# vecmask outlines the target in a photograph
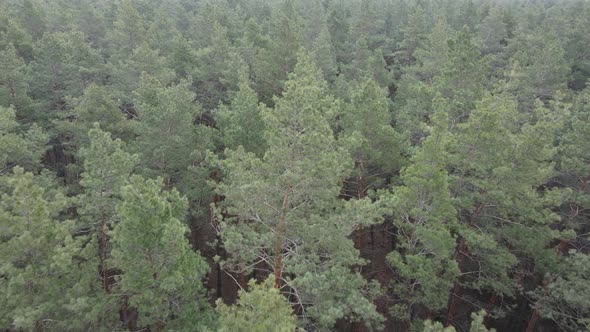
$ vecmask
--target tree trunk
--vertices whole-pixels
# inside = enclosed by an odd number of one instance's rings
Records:
[[[540,317],[538,310],[535,309],[527,325],[526,332],[533,332],[535,327],[536,323]]]
[[[108,240],[105,229],[106,223],[103,218],[100,224],[97,236],[98,238],[98,246],[100,266],[100,271],[102,278],[103,288],[105,292],[110,293],[110,285],[108,280],[109,274],[107,262],[108,248]]]
[[[460,285],[458,281],[455,282],[450,295],[449,305],[446,322],[447,326],[450,325],[453,320],[454,315],[456,311],[457,304],[458,294],[460,290]],[[465,255],[464,253],[467,249],[466,241],[462,236],[456,251],[456,258],[458,261],[458,265],[459,273],[463,273],[465,260]],[[482,211],[486,204],[482,202],[477,207],[470,219],[468,226],[473,227],[477,221]]]
[[[277,234],[275,244],[275,250],[274,248],[275,257],[273,265],[274,277],[275,280],[274,287],[280,290],[281,286],[282,268],[282,258],[283,236],[285,226],[284,221],[286,214],[286,209],[287,209],[290,191],[290,188],[288,188],[283,198],[280,214],[277,227]]]
[[[365,196],[365,187],[364,178],[363,176],[359,174],[357,178],[357,199],[363,199]],[[363,229],[362,225],[359,225],[357,231],[357,247],[359,251],[362,251],[364,246],[363,243]]]

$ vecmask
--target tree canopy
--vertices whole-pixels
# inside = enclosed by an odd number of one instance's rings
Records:
[[[89,0],[0,0],[0,331],[266,331],[581,331],[590,328],[590,50],[590,2],[583,0]]]

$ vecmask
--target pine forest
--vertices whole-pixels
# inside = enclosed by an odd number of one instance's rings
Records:
[[[293,332],[315,331],[508,332],[590,331],[590,0],[0,0],[0,332],[82,331]]]

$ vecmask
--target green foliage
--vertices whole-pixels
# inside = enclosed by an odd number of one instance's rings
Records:
[[[495,329],[488,329],[484,324],[484,319],[487,314],[484,310],[479,311],[481,312],[473,312],[471,315],[471,320],[472,318],[471,325],[469,331],[470,332],[495,332]]]
[[[297,53],[302,45],[302,36],[301,19],[296,11],[292,0],[285,0],[280,7],[275,9],[272,13],[270,24],[270,39],[267,48],[260,49],[254,60],[252,66],[255,85],[260,97],[263,102],[271,102],[273,96],[283,91],[284,87],[283,85],[287,79],[289,74],[294,68],[297,61]]]
[[[485,326],[483,321],[487,313],[483,310],[471,313],[471,324],[468,332],[495,332],[495,329],[489,329]],[[456,332],[455,328],[452,326],[445,327],[439,322],[428,320],[424,321],[423,332]]]
[[[33,96],[41,101],[41,107],[54,110],[62,110],[65,105],[65,97],[70,96],[76,97],[82,94],[84,88],[92,83],[101,81],[101,74],[104,70],[101,65],[101,59],[97,51],[92,48],[85,40],[85,36],[80,32],[74,31],[70,32],[58,32],[45,34],[41,40],[35,45],[35,59],[32,63],[31,88]],[[49,114],[44,116],[51,119],[53,115]]]
[[[445,168],[448,156],[449,134],[447,130],[448,122],[446,113],[440,112],[434,115],[434,126],[430,135],[412,157],[410,165],[402,171],[401,180],[404,185],[393,189],[393,193],[383,193],[381,197],[382,203],[391,212],[396,230],[397,242],[396,249],[386,257],[397,277],[392,286],[394,291],[399,299],[392,309],[395,315],[402,319],[412,321],[412,311],[424,306],[430,310],[439,310],[446,307],[448,293],[459,273],[457,262],[453,260],[455,240],[450,231],[456,222],[456,212],[449,191],[449,179]]]
[[[412,330],[445,330],[442,324],[424,320],[445,318],[444,325],[469,330],[469,313],[486,308],[496,329],[546,329],[579,330],[588,326],[586,275],[590,198],[590,90],[585,87],[590,78],[590,5],[587,1],[257,0],[9,0],[0,2],[0,256],[0,327],[11,330],[204,330],[225,329],[274,330],[279,326],[312,330],[397,328],[400,323]],[[207,283],[226,303],[235,295],[224,279],[230,274],[240,281],[274,276],[273,280],[244,293],[238,306],[219,306],[220,326],[206,302],[202,281],[210,267],[216,266]],[[485,330],[483,314],[474,315],[471,330]],[[517,308],[529,321],[502,320]],[[152,180],[128,179],[135,172]]]
[[[111,63],[113,76],[112,81],[113,94],[126,101],[130,101],[134,91],[141,87],[142,77],[147,74],[161,82],[165,86],[172,82],[175,77],[174,71],[168,67],[168,62],[166,58],[160,55],[158,50],[153,49],[146,43],[142,43],[132,50],[130,54],[119,60]]]
[[[330,2],[329,12],[327,20],[327,23],[333,45],[336,62],[339,67],[348,60],[349,56],[350,38],[349,34],[350,32],[350,13],[347,13],[346,7],[335,2]]]
[[[98,255],[103,269],[108,269],[105,265],[109,254],[110,231],[118,219],[114,208],[120,201],[120,191],[122,186],[126,184],[127,180],[133,169],[139,163],[138,155],[132,155],[124,151],[121,140],[112,140],[109,133],[102,131],[96,123],[94,128],[90,130],[88,134],[90,142],[89,147],[81,149],[80,155],[84,160],[84,171],[81,176],[80,183],[84,191],[80,198],[81,206],[78,211],[81,218],[80,226],[91,228],[91,235],[96,236],[98,248]],[[108,288],[106,279],[104,288]]]
[[[423,46],[423,44],[430,29],[424,8],[421,4],[417,3],[412,6],[411,11],[408,15],[406,23],[404,27],[402,27],[403,34],[403,38],[399,43],[398,50],[396,53],[398,59],[406,65],[412,65],[415,61],[415,51]]]
[[[113,23],[113,28],[110,32],[110,37],[109,39],[113,45],[111,47],[112,51],[116,52],[115,55],[120,59],[130,55],[136,47],[142,44],[146,37],[147,37],[145,23],[141,15],[130,0],[123,0],[118,3],[116,13],[116,17]]]
[[[308,55],[301,51],[297,66],[286,83],[283,98],[275,98],[275,109],[262,108],[262,116],[267,128],[266,135],[268,149],[262,160],[240,148],[235,151],[226,150],[226,159],[220,163],[226,177],[217,187],[219,194],[225,196],[224,207],[233,218],[226,218],[221,225],[221,237],[230,256],[229,266],[242,271],[246,270],[246,266],[255,262],[266,262],[271,273],[275,274],[275,286],[293,290],[297,302],[304,304],[304,319],[309,318],[321,328],[330,328],[338,318],[364,319],[367,324],[378,324],[381,317],[374,312],[374,307],[365,293],[366,281],[349,269],[352,265],[362,263],[348,236],[356,222],[365,218],[354,205],[343,206],[337,198],[343,179],[351,172],[351,161],[346,151],[338,146],[327,119],[336,112],[337,104],[326,93],[326,83]]]
[[[86,212],[92,215],[114,212],[114,204],[108,202],[119,195],[118,191],[126,182],[133,169],[138,164],[139,160],[138,155],[132,155],[124,151],[122,142],[118,139],[113,140],[110,134],[101,130],[96,122],[93,129],[88,132],[90,143],[88,148],[82,148],[80,154],[84,161],[84,172],[81,177],[81,184],[86,191],[86,198],[88,202],[88,207],[95,212]]]
[[[479,274],[464,276],[466,284],[476,289],[489,289],[498,294],[514,296],[518,286],[508,273],[519,261],[517,254],[524,262],[524,256],[535,261],[535,268],[544,271],[548,265],[554,264],[555,252],[547,246],[557,234],[548,227],[559,218],[551,209],[559,203],[558,192],[537,189],[554,174],[553,165],[549,162],[556,152],[553,143],[556,133],[562,126],[567,110],[555,105],[552,110],[545,108],[539,101],[532,114],[518,113],[516,100],[504,94],[485,96],[478,104],[466,123],[458,125],[452,149],[450,161],[455,172],[451,189],[456,197],[462,218],[457,232],[465,239],[466,248],[459,246],[458,251],[468,250],[468,254],[459,260],[477,262]],[[461,271],[465,272],[465,264],[460,264]]]
[[[129,296],[129,303],[137,308],[139,313],[139,322],[144,325],[165,327],[166,329],[197,330],[205,330],[211,322],[212,318],[202,282],[203,278],[209,270],[209,266],[201,256],[193,251],[185,237],[188,230],[182,221],[187,207],[187,200],[175,190],[163,191],[161,180],[145,180],[138,176],[132,176],[128,184],[121,189],[122,201],[116,206],[120,222],[113,231],[112,264],[122,270],[118,286],[120,290]]]
[[[245,151],[253,153],[261,158],[266,150],[266,144],[264,137],[265,127],[260,114],[258,104],[258,99],[255,91],[251,88],[243,76],[239,86],[239,90],[232,99],[230,105],[221,105],[217,118],[224,144],[228,148],[234,150],[243,145]]]
[[[562,20],[556,24],[563,24],[570,27],[566,32],[564,49],[565,53],[564,55],[571,69],[571,73],[568,84],[573,89],[580,90],[584,88],[590,75],[590,56],[584,46],[590,42],[588,34],[583,33],[590,27],[590,4],[582,2],[572,3],[567,9],[568,14],[563,19],[558,11],[557,16]]]
[[[323,25],[320,30],[316,37],[309,48],[314,61],[322,71],[324,76],[328,81],[332,81],[335,75],[337,70],[336,59],[331,44],[332,46],[331,38],[327,26]]]
[[[78,98],[74,98],[70,102],[74,107],[69,111],[64,120],[56,125],[59,131],[67,135],[70,139],[68,143],[72,149],[83,147],[88,147],[89,143],[88,138],[88,131],[92,129],[96,123],[100,123],[102,130],[110,133],[113,137],[128,141],[132,138],[132,129],[131,121],[126,121],[126,116],[121,110],[117,101],[104,86],[100,86],[95,84],[92,84],[85,89],[83,95]]]
[[[482,20],[477,29],[480,48],[483,54],[497,54],[503,52],[507,43],[508,35],[507,26],[503,19],[501,10],[497,7],[492,7],[486,17]]]
[[[576,237],[583,237],[584,232],[583,230],[586,223],[584,213],[579,213],[590,205],[590,198],[588,184],[590,177],[590,169],[589,165],[590,157],[588,147],[590,136],[590,129],[588,125],[590,118],[590,90],[588,88],[578,95],[572,108],[571,116],[566,121],[566,129],[560,137],[558,159],[558,170],[566,176],[563,184],[569,188],[564,197],[562,207],[563,211],[567,211],[563,217],[560,224],[564,231],[569,230],[580,234],[572,236],[564,236],[564,240],[572,240]]]
[[[587,177],[590,173],[590,155],[588,152],[590,148],[590,126],[587,125],[590,121],[590,88],[587,88],[579,95],[573,108],[571,116],[567,122],[568,130],[562,135],[560,147],[560,152],[561,158],[560,169],[565,172],[570,172],[577,175],[581,178]]]
[[[20,3],[20,9],[17,14],[17,19],[24,30],[31,36],[33,40],[37,40],[41,38],[45,31],[46,27],[47,18],[42,8],[42,4],[37,1],[33,0],[25,0]]]
[[[423,332],[456,332],[456,330],[451,326],[445,327],[439,322],[429,320],[425,320],[424,323]]]
[[[557,91],[565,89],[570,69],[565,60],[564,55],[564,51],[558,38],[555,34],[544,31],[528,31],[523,28],[517,30],[515,41],[511,42],[511,46],[515,48],[513,56],[511,58],[512,67],[506,75],[510,80],[515,95],[519,96],[519,101],[523,107],[532,108],[535,99],[548,100],[552,98]]]
[[[296,330],[296,317],[293,315],[291,307],[279,290],[273,287],[273,279],[269,278],[260,284],[256,284],[254,280],[249,281],[249,291],[243,290],[239,292],[239,297],[236,304],[229,306],[225,304],[220,300],[217,301],[217,310],[219,314],[219,327],[216,331],[223,332],[230,332],[239,330],[257,332],[269,332],[273,331],[284,332],[291,332]]]
[[[35,124],[31,125],[27,131],[23,131],[16,120],[16,111],[11,107],[8,108],[0,106],[0,174],[6,173],[9,169],[15,165],[19,165],[28,169],[36,169],[39,165],[42,156],[46,149],[48,138],[41,128]]]
[[[405,129],[412,143],[417,144],[426,134],[424,124],[429,124],[430,116],[437,110],[447,110],[452,125],[462,122],[466,119],[475,106],[474,102],[483,96],[483,85],[486,68],[469,29],[465,28],[455,33],[451,33],[445,21],[440,19],[436,24],[423,47],[415,50],[416,65],[407,68],[405,74],[401,77],[402,82],[398,99],[400,103],[396,121],[400,122],[400,127]]]
[[[347,136],[354,140],[356,135],[359,142],[352,143],[351,156],[355,162],[356,174],[361,177],[368,177],[367,182],[372,182],[379,177],[383,178],[399,169],[403,163],[401,155],[404,143],[391,125],[391,116],[386,92],[373,80],[367,78],[350,90],[351,103],[343,107],[339,122],[342,129],[342,135]]]
[[[182,174],[191,164],[191,154],[195,148],[191,145],[197,142],[197,132],[193,123],[195,117],[201,113],[200,105],[193,103],[195,96],[190,90],[190,81],[184,81],[177,85],[167,87],[155,78],[143,74],[139,88],[136,92],[137,99],[136,103],[139,121],[137,125],[137,136],[134,146],[137,152],[141,154],[143,172],[150,176],[164,176],[166,185],[177,182]]]
[[[235,47],[232,46],[228,38],[228,32],[224,27],[216,23],[211,37],[211,43],[205,47],[200,49],[195,53],[196,61],[196,65],[191,71],[196,82],[197,94],[197,98],[206,109],[211,109],[218,105],[218,102],[227,100],[227,93],[238,90],[237,83],[240,79],[238,75],[242,71],[246,70],[244,61],[242,60]]]
[[[36,184],[31,173],[25,173],[22,168],[16,167],[8,182],[12,192],[3,195],[0,201],[0,226],[2,230],[0,241],[0,256],[2,264],[0,266],[0,295],[3,308],[0,312],[0,322],[2,326],[19,330],[48,329],[67,329],[70,323],[76,320],[76,312],[71,311],[68,305],[78,295],[70,290],[79,280],[78,267],[84,263],[76,259],[79,250],[77,241],[71,236],[72,222],[60,220],[59,216],[68,203],[66,198],[59,193],[47,193]]]
[[[9,10],[2,6],[3,11],[0,15],[0,49],[4,51],[10,48],[11,43],[16,50],[19,57],[26,61],[30,61],[33,57],[33,45],[32,36],[25,31],[11,15],[9,15]]]
[[[22,58],[19,57],[13,44],[8,44],[7,48],[0,52],[0,106],[8,107],[12,104],[19,112],[20,117],[26,118],[27,122],[31,121],[30,110],[31,99],[28,95],[28,83],[30,75],[29,67],[25,63]]]
[[[554,279],[543,289],[538,289],[533,295],[537,301],[534,306],[540,311],[544,317],[554,320],[563,330],[587,330],[590,326],[590,303],[589,299],[590,289],[587,282],[590,272],[590,260],[588,255],[581,253],[571,253],[571,255],[565,259]]]

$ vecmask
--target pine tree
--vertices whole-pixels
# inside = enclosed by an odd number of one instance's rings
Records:
[[[534,107],[534,101],[538,98],[544,101],[552,99],[557,91],[565,89],[570,69],[565,60],[564,55],[564,51],[557,36],[553,33],[549,33],[536,31],[528,31],[525,27],[520,27],[515,38],[509,45],[514,51],[513,55],[510,59],[512,66],[506,75],[510,80],[512,90],[514,95],[517,95],[521,108],[529,110]]]
[[[16,111],[11,107],[8,108],[0,106],[0,174],[8,173],[10,169],[16,165],[19,165],[29,170],[34,170],[39,167],[43,153],[46,151],[48,139],[47,134],[35,124],[31,125],[26,132],[23,130],[16,120]]]
[[[544,287],[537,290],[532,296],[537,300],[534,306],[540,312],[542,317],[546,317],[555,321],[560,328],[566,330],[582,330],[590,328],[590,301],[588,300],[590,292],[587,281],[590,275],[590,256],[579,252],[571,253],[559,267],[559,271],[554,276],[553,280]]]
[[[40,39],[44,34],[46,30],[46,26],[47,20],[46,13],[44,13],[39,2],[34,0],[25,0],[18,4],[20,5],[17,12],[17,17],[20,24],[35,41]]]
[[[197,94],[197,98],[205,109],[211,109],[219,105],[219,103],[228,99],[228,94],[237,90],[237,83],[239,80],[239,73],[246,70],[244,62],[229,39],[227,29],[222,26],[218,23],[215,23],[211,40],[211,44],[198,50],[195,54],[196,60],[196,65],[192,71],[195,82]]]
[[[146,74],[151,76],[158,80],[164,85],[170,84],[175,78],[175,73],[173,69],[168,67],[168,60],[164,57],[160,55],[158,50],[152,49],[147,43],[143,43],[131,50],[129,55],[127,55],[121,59],[117,58],[113,58],[110,64],[113,76],[111,80],[112,90],[112,94],[118,97],[123,101],[129,103],[133,100],[133,92],[139,88],[141,83],[142,75]]]
[[[63,145],[72,153],[77,153],[79,148],[89,146],[88,131],[94,128],[95,123],[99,122],[103,130],[109,133],[115,138],[123,139],[125,141],[130,141],[133,136],[133,129],[132,122],[127,120],[128,115],[122,112],[116,99],[111,95],[106,87],[93,84],[84,90],[83,95],[78,98],[72,98],[69,102],[73,108],[65,112],[61,121],[55,121],[56,129],[62,135],[63,141]]]
[[[101,56],[85,41],[85,37],[81,32],[73,31],[71,32],[58,32],[45,34],[35,47],[35,60],[31,65],[32,72],[30,85],[32,94],[41,104],[42,110],[64,110],[66,105],[66,96],[79,97],[84,89],[92,83],[102,82],[103,69]],[[41,120],[48,120],[56,117],[56,113],[46,112],[37,116]]]
[[[123,0],[118,3],[116,11],[116,17],[113,23],[113,27],[109,34],[109,39],[112,44],[110,48],[115,53],[113,54],[117,59],[122,60],[131,54],[135,48],[142,44],[147,36],[147,30],[145,21],[134,5],[131,0]]]
[[[271,103],[273,95],[278,95],[283,89],[289,73],[293,70],[297,61],[297,53],[302,44],[302,26],[301,18],[297,12],[294,4],[292,0],[285,0],[280,6],[273,11],[270,24],[270,39],[268,44],[268,48],[261,49],[252,66],[255,89],[259,94],[261,101]]]
[[[109,293],[113,280],[109,279],[111,272],[106,264],[110,256],[110,232],[118,220],[114,207],[120,202],[120,191],[122,186],[126,184],[127,180],[133,169],[139,162],[138,156],[125,152],[121,141],[111,139],[110,134],[103,131],[95,123],[95,127],[88,132],[90,142],[88,147],[80,149],[80,156],[84,161],[84,169],[80,183],[84,191],[80,198],[81,205],[78,211],[80,218],[80,227],[89,229],[88,233],[95,239],[98,247],[98,252],[95,256],[99,261],[103,287]]]
[[[264,49],[268,49],[270,41],[270,37],[263,33],[261,26],[255,19],[251,18],[244,22],[244,31],[242,37],[236,41],[236,46],[242,59],[246,62],[251,72],[251,75],[254,79],[254,69],[261,64],[257,63],[259,54],[264,53]]]
[[[392,285],[396,298],[392,311],[402,320],[413,321],[416,315],[423,307],[429,311],[437,311],[446,307],[448,292],[459,273],[457,263],[453,260],[455,240],[451,232],[456,222],[456,213],[449,190],[449,180],[446,168],[448,154],[449,134],[447,130],[448,124],[448,115],[439,111],[434,115],[432,132],[411,158],[411,164],[402,171],[401,178],[403,186],[395,187],[392,193],[385,193],[381,196],[382,204],[391,212],[396,232],[396,249],[388,255],[387,259],[396,276],[396,280]]]
[[[161,180],[145,180],[138,176],[133,176],[121,190],[122,200],[116,207],[120,222],[113,231],[112,265],[122,270],[117,286],[119,290],[128,296],[130,305],[136,307],[139,313],[139,323],[154,330],[177,329],[198,331],[206,330],[212,320],[212,316],[201,280],[209,270],[209,266],[203,258],[192,250],[185,236],[189,229],[182,222],[187,206],[187,200],[175,190],[163,191]]]
[[[26,63],[33,59],[33,43],[32,36],[24,30],[22,26],[20,26],[13,15],[10,15],[10,11],[9,6],[3,6],[0,4],[2,11],[0,15],[0,50],[6,51],[10,46],[12,44],[20,58],[21,57]]]
[[[448,103],[447,107],[452,125],[464,121],[474,107],[474,102],[482,97],[484,90],[483,82],[487,71],[486,65],[481,58],[480,53],[475,43],[472,32],[468,28],[464,28],[448,40],[448,60],[442,68],[442,75],[435,78],[435,83],[438,87],[438,91],[447,99]]]
[[[305,46],[309,51],[316,65],[322,70],[324,77],[328,82],[332,82],[337,71],[336,60],[331,39],[327,18],[326,11],[321,1],[315,0],[299,1],[299,11],[302,15],[303,19],[306,23],[303,29],[303,42]]]
[[[30,70],[23,60],[18,56],[17,51],[13,45],[9,44],[7,48],[0,52],[0,106],[8,107],[12,105],[17,109],[20,118],[27,122],[33,121],[30,107],[32,102],[28,94],[28,83],[30,75]]]
[[[240,272],[250,272],[253,266],[264,265],[273,276],[275,287],[292,294],[301,309],[304,322],[317,324],[320,328],[330,328],[337,319],[347,317],[352,320],[362,320],[371,325],[380,322],[380,316],[375,313],[374,307],[363,290],[367,285],[364,279],[350,270],[350,266],[363,263],[348,237],[358,221],[370,222],[369,218],[360,212],[362,204],[343,205],[338,196],[343,179],[350,174],[352,163],[346,151],[338,146],[331,129],[327,117],[336,113],[334,100],[326,94],[326,83],[308,55],[302,52],[295,70],[291,75],[282,98],[275,98],[275,109],[263,108],[262,113],[267,129],[266,139],[269,146],[262,160],[240,148],[235,151],[226,150],[226,159],[220,163],[225,176],[216,190],[225,197],[223,206],[229,216],[221,224],[221,239],[231,259],[225,265]]]
[[[239,91],[232,99],[230,105],[221,105],[217,118],[218,123],[225,147],[234,150],[243,145],[245,151],[253,153],[261,158],[266,150],[266,142],[264,138],[265,127],[260,114],[258,104],[258,99],[255,91],[250,87],[246,78],[242,75],[239,85]]]
[[[562,108],[546,109],[538,102],[532,116],[518,113],[516,101],[504,93],[486,96],[479,102],[466,123],[458,125],[450,166],[455,170],[451,190],[455,193],[460,211],[460,226],[456,229],[460,237],[455,253],[462,275],[461,286],[479,290],[487,290],[498,296],[515,296],[520,279],[508,273],[516,268],[518,263],[533,260],[535,270],[544,271],[555,257],[555,252],[547,246],[558,234],[548,227],[558,217],[550,210],[557,205],[559,199],[554,191],[537,189],[553,175],[553,166],[550,161],[556,151],[553,145],[556,131],[560,129],[567,110]],[[458,282],[452,292],[448,316],[448,323],[453,320],[460,287]],[[473,269],[480,271],[477,275],[465,274]]]
[[[566,122],[565,130],[560,136],[558,167],[561,174],[562,182],[565,186],[569,187],[569,193],[564,199],[564,211],[566,211],[561,220],[562,224],[560,228],[573,230],[578,233],[583,233],[582,229],[587,221],[587,216],[583,213],[579,213],[590,206],[590,189],[588,185],[590,182],[590,153],[589,155],[590,129],[588,125],[590,121],[590,88],[586,88],[582,93],[578,95],[572,108],[572,113]]]
[[[351,103],[344,105],[340,117],[339,124],[342,130],[342,138],[350,142],[350,153],[355,165],[352,176],[347,182],[346,190],[348,196],[358,199],[362,199],[366,197],[369,190],[374,190],[383,186],[383,182],[394,175],[400,168],[403,163],[402,155],[403,145],[400,135],[396,133],[391,125],[391,117],[388,106],[388,101],[385,91],[379,87],[374,80],[367,78],[350,91]],[[363,249],[363,229],[359,226],[356,237],[356,244],[359,249]]]
[[[429,117],[434,113],[433,102],[438,93],[446,102],[444,109],[448,111],[452,125],[462,122],[467,118],[474,107],[474,102],[481,98],[484,88],[485,67],[480,56],[479,51],[473,40],[472,35],[467,28],[450,35],[446,24],[443,20],[438,22],[430,34],[428,42],[424,47],[415,51],[416,65],[408,68],[402,78],[402,82],[397,96],[399,111],[396,119],[400,127],[405,129],[413,144],[418,143],[424,135],[424,124],[429,124]],[[439,103],[443,101],[439,98]]]
[[[580,282],[588,272],[587,267],[587,255],[575,249],[585,242],[585,232],[588,222],[588,215],[584,212],[590,204],[588,184],[590,181],[588,164],[587,139],[590,135],[587,124],[590,108],[590,89],[585,89],[576,99],[572,109],[572,113],[566,122],[566,129],[562,134],[560,138],[558,165],[559,175],[558,180],[564,187],[562,191],[561,218],[553,227],[561,231],[558,244],[554,249],[560,259],[547,270],[539,286],[531,293],[533,300],[532,304],[533,312],[528,324],[528,329],[532,331],[535,327],[538,319],[545,318],[553,320],[563,329],[575,330],[589,327],[588,316],[587,290]]]
[[[426,36],[430,29],[427,18],[425,16],[426,14],[424,9],[420,3],[415,3],[408,16],[408,20],[406,25],[403,29],[403,39],[399,44],[399,49],[396,53],[396,58],[405,65],[413,65],[415,61],[414,53],[417,49],[422,47]]]
[[[178,29],[175,15],[183,15],[182,10],[178,4],[169,4],[166,6],[162,6],[156,9],[150,22],[147,27],[147,42],[152,49],[156,49],[160,51],[160,54],[167,58],[169,58],[174,49],[176,39],[183,38],[182,32]]]
[[[240,330],[245,331],[270,332],[274,331],[283,332],[291,332],[296,330],[296,319],[289,304],[284,297],[280,294],[279,290],[273,287],[273,278],[269,278],[258,286],[252,279],[248,284],[249,291],[241,290],[236,304],[230,306],[226,305],[220,300],[217,301],[217,310],[220,316],[220,325],[217,331],[222,332],[231,332]]]
[[[508,26],[504,20],[504,11],[502,7],[498,5],[490,8],[487,15],[476,28],[477,42],[482,55],[486,60],[490,67],[490,75],[493,77],[503,77],[506,66],[510,55],[507,51],[507,46],[509,39],[509,33]]]
[[[359,81],[367,74],[369,67],[369,59],[371,55],[371,52],[368,47],[367,40],[366,36],[362,36],[356,41],[353,53],[353,58],[350,64],[347,68],[347,76],[349,80],[355,80]]]
[[[15,167],[13,176],[8,180],[10,192],[3,195],[0,201],[0,226],[3,230],[0,242],[0,255],[2,263],[0,267],[0,295],[3,308],[0,312],[0,322],[2,326],[19,330],[67,329],[70,322],[79,319],[67,304],[77,295],[69,291],[79,279],[78,265],[83,264],[75,259],[79,251],[78,243],[71,237],[73,222],[60,220],[59,216],[68,203],[66,198],[60,193],[46,193],[43,188],[36,184],[31,173],[25,173],[21,167]]]
[[[239,24],[236,22],[231,22],[230,18],[231,12],[229,7],[230,5],[227,0],[216,1],[206,0],[196,4],[195,16],[191,20],[190,34],[196,37],[193,38],[196,48],[214,47],[214,41],[216,32],[220,27],[224,30],[229,30],[231,24]]]
[[[350,13],[342,2],[329,2],[329,15],[327,21],[330,36],[334,49],[335,59],[338,66],[339,67],[338,72],[342,72],[340,66],[349,62],[351,45],[350,38]]]
[[[352,3],[351,6],[354,11],[354,25],[352,31],[353,38],[357,39],[362,36],[366,36],[369,49],[373,50],[383,44],[383,20],[376,2],[366,0],[362,0],[356,3]]]
[[[332,48],[332,44],[327,26],[323,25],[321,29],[317,36],[314,40],[309,48],[314,61],[322,71],[326,80],[330,82],[333,81],[335,74],[336,76],[337,68],[336,59]]]
[[[503,20],[501,8],[498,6],[493,6],[490,10],[488,14],[477,27],[477,32],[480,45],[480,49],[484,55],[489,54],[497,54],[503,52],[506,47],[508,36],[506,24]]]
[[[355,163],[355,175],[360,198],[364,197],[368,188],[375,188],[380,186],[374,182],[381,178],[385,178],[395,173],[403,163],[402,157],[403,143],[391,124],[391,115],[389,111],[389,102],[385,91],[372,79],[366,78],[356,87],[350,91],[351,99],[350,105],[346,105],[341,112],[339,123],[342,129],[342,136],[356,136],[360,141],[353,145],[353,150],[349,151]]]
[[[199,105],[194,103],[195,95],[189,89],[191,81],[184,81],[177,85],[167,87],[153,77],[143,74],[139,88],[136,92],[136,104],[139,121],[137,128],[137,137],[134,146],[137,152],[141,154],[143,173],[150,176],[164,176],[166,185],[178,183],[183,174],[191,164],[191,155],[194,150],[193,144],[197,142],[197,132],[192,122],[201,112]]]
[[[143,75],[141,80],[140,87],[136,92],[135,104],[137,108],[138,122],[135,127],[136,139],[130,145],[132,150],[140,155],[141,162],[137,172],[152,178],[162,176],[167,187],[175,186],[189,201],[192,215],[205,213],[213,195],[210,187],[207,183],[209,170],[206,163],[207,150],[214,150],[218,141],[217,130],[210,126],[209,114],[204,114],[199,104],[195,100],[195,95],[191,90],[191,81],[184,80],[175,85],[165,86],[156,79],[147,75]]]
[[[590,42],[588,34],[583,33],[590,28],[590,4],[582,2],[571,3],[571,8],[567,11],[569,15],[565,15],[564,21],[568,23],[572,28],[568,32],[566,36],[566,42],[564,46],[565,56],[571,68],[571,75],[567,86],[576,90],[583,90],[590,76],[590,54],[585,46]]]

